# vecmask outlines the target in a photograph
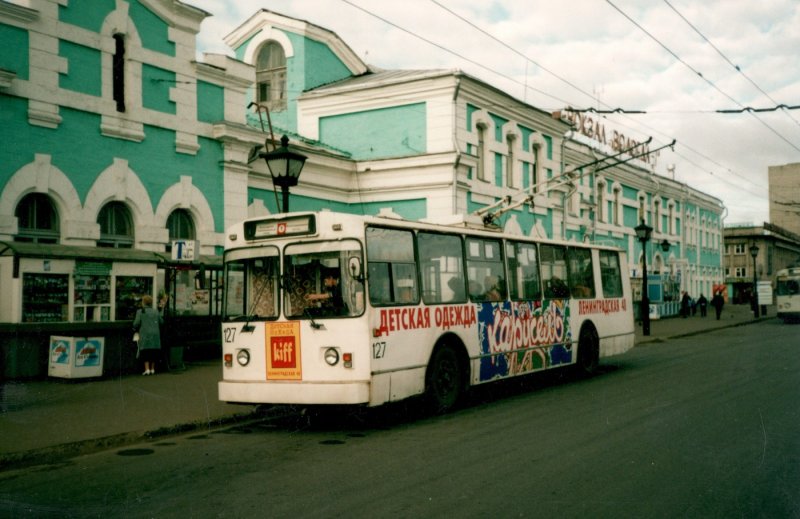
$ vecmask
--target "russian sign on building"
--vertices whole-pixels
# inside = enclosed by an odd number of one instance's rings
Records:
[[[553,117],[571,124],[577,132],[586,137],[610,148],[617,154],[627,150],[626,155],[634,157],[655,169],[660,151],[650,151],[648,143],[635,140],[616,130],[607,131],[604,123],[598,118],[593,117],[585,112],[566,110],[553,112]]]

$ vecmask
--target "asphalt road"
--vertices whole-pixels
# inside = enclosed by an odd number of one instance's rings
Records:
[[[800,517],[800,328],[774,320],[663,343],[652,343],[605,362],[601,373],[589,379],[574,379],[552,374],[476,390],[465,407],[445,416],[425,416],[409,405],[390,406],[364,413],[338,412],[338,418],[294,414],[233,427],[81,457],[56,465],[0,473],[0,515],[12,517],[476,517]]]

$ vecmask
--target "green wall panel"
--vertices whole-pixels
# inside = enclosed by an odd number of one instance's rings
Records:
[[[499,153],[494,153],[494,168],[495,186],[503,186],[504,184],[503,179],[504,175],[503,166],[503,155]]]
[[[130,1],[129,15],[132,19],[140,36],[143,47],[169,56],[175,56],[175,44],[168,39],[169,26],[167,23],[137,0]]]
[[[147,108],[170,114],[176,114],[176,103],[170,100],[170,91],[175,85],[176,76],[174,72],[150,65],[142,64],[142,105]]]
[[[58,14],[60,22],[71,24],[88,30],[94,32],[99,33],[105,20],[109,13],[115,10],[116,0],[71,0],[65,5],[59,5],[59,9]]]
[[[17,78],[23,80],[29,80],[29,39],[28,32],[22,29],[8,25],[0,24],[0,39],[3,43],[0,47],[0,68],[16,73]]]
[[[301,57],[295,57],[299,61],[295,64],[302,70],[305,69],[305,80],[303,86],[304,90],[315,88],[321,85],[327,84],[350,77],[351,73],[345,65],[330,49],[327,45],[307,38],[303,38],[304,51]],[[294,45],[298,37],[292,34],[290,37]],[[311,63],[314,66],[306,66]],[[302,57],[302,63],[299,62]]]
[[[223,232],[224,188],[220,164],[223,157],[221,144],[211,139],[199,139],[200,149],[195,156],[175,153],[175,135],[173,131],[145,126],[145,140],[141,143],[102,136],[100,132],[100,115],[61,107],[62,122],[57,131],[27,124],[27,101],[0,96],[4,111],[8,105],[10,116],[2,121],[0,138],[15,141],[15,147],[0,147],[0,191],[4,188],[11,176],[23,166],[33,161],[35,153],[50,154],[53,165],[60,170],[70,179],[82,203],[100,173],[112,165],[115,158],[125,158],[130,168],[142,182],[148,193],[154,210],[166,189],[180,182],[180,176],[191,175],[193,184],[203,193],[210,206],[215,219],[215,231]]]
[[[380,210],[387,207],[407,220],[419,220],[427,216],[427,204],[425,199],[420,199],[359,203],[350,204],[324,199],[297,195],[290,192],[289,207],[290,211],[318,211],[323,209],[350,214],[377,215]],[[279,212],[273,191],[256,188],[248,188],[248,201],[261,200],[266,208],[273,214]]]
[[[197,85],[197,106],[198,120],[205,122],[212,123],[224,120],[224,88],[204,81],[198,80]]]
[[[320,118],[319,140],[335,148],[349,151],[353,157],[360,160],[393,157],[410,156],[426,152],[426,124],[427,116],[425,102],[375,110],[371,110]]]
[[[99,97],[102,93],[101,72],[101,55],[100,51],[66,41],[59,40],[59,55],[67,60],[67,74],[59,74],[59,86],[62,88]]]

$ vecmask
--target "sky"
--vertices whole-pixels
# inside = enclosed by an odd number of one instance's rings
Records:
[[[641,142],[652,136],[651,150],[675,141],[675,146],[661,151],[654,172],[721,199],[726,209],[724,225],[756,224],[769,221],[768,167],[800,162],[800,1],[794,0],[570,0],[405,0],[401,2],[382,0],[182,0],[211,14],[203,23],[198,38],[198,51],[233,55],[222,39],[261,8],[306,21],[336,33],[365,63],[384,69],[458,69],[548,113],[570,107],[608,112],[589,114],[610,132],[614,130]],[[790,202],[780,193],[771,194],[779,201]]]

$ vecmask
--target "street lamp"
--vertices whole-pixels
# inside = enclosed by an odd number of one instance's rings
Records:
[[[669,252],[671,245],[665,238],[660,244],[660,246],[663,252],[665,253]]]
[[[757,291],[757,276],[756,259],[759,251],[759,247],[754,243],[749,247],[750,254],[753,259],[753,301],[752,306],[754,314],[754,317],[759,318],[759,313]]]
[[[643,218],[640,225],[634,228],[638,239],[642,244],[643,266],[643,276],[641,306],[640,311],[642,319],[643,335],[648,337],[650,334],[649,302],[648,291],[648,281],[646,251],[646,244],[650,239],[653,228],[647,225]]]
[[[284,213],[288,212],[289,208],[289,187],[296,186],[301,172],[307,157],[299,153],[289,150],[289,139],[287,135],[283,135],[280,140],[281,146],[275,150],[268,152],[262,152],[259,154],[265,161],[272,177],[273,184],[276,188],[280,186],[282,193],[282,208],[278,208]]]

